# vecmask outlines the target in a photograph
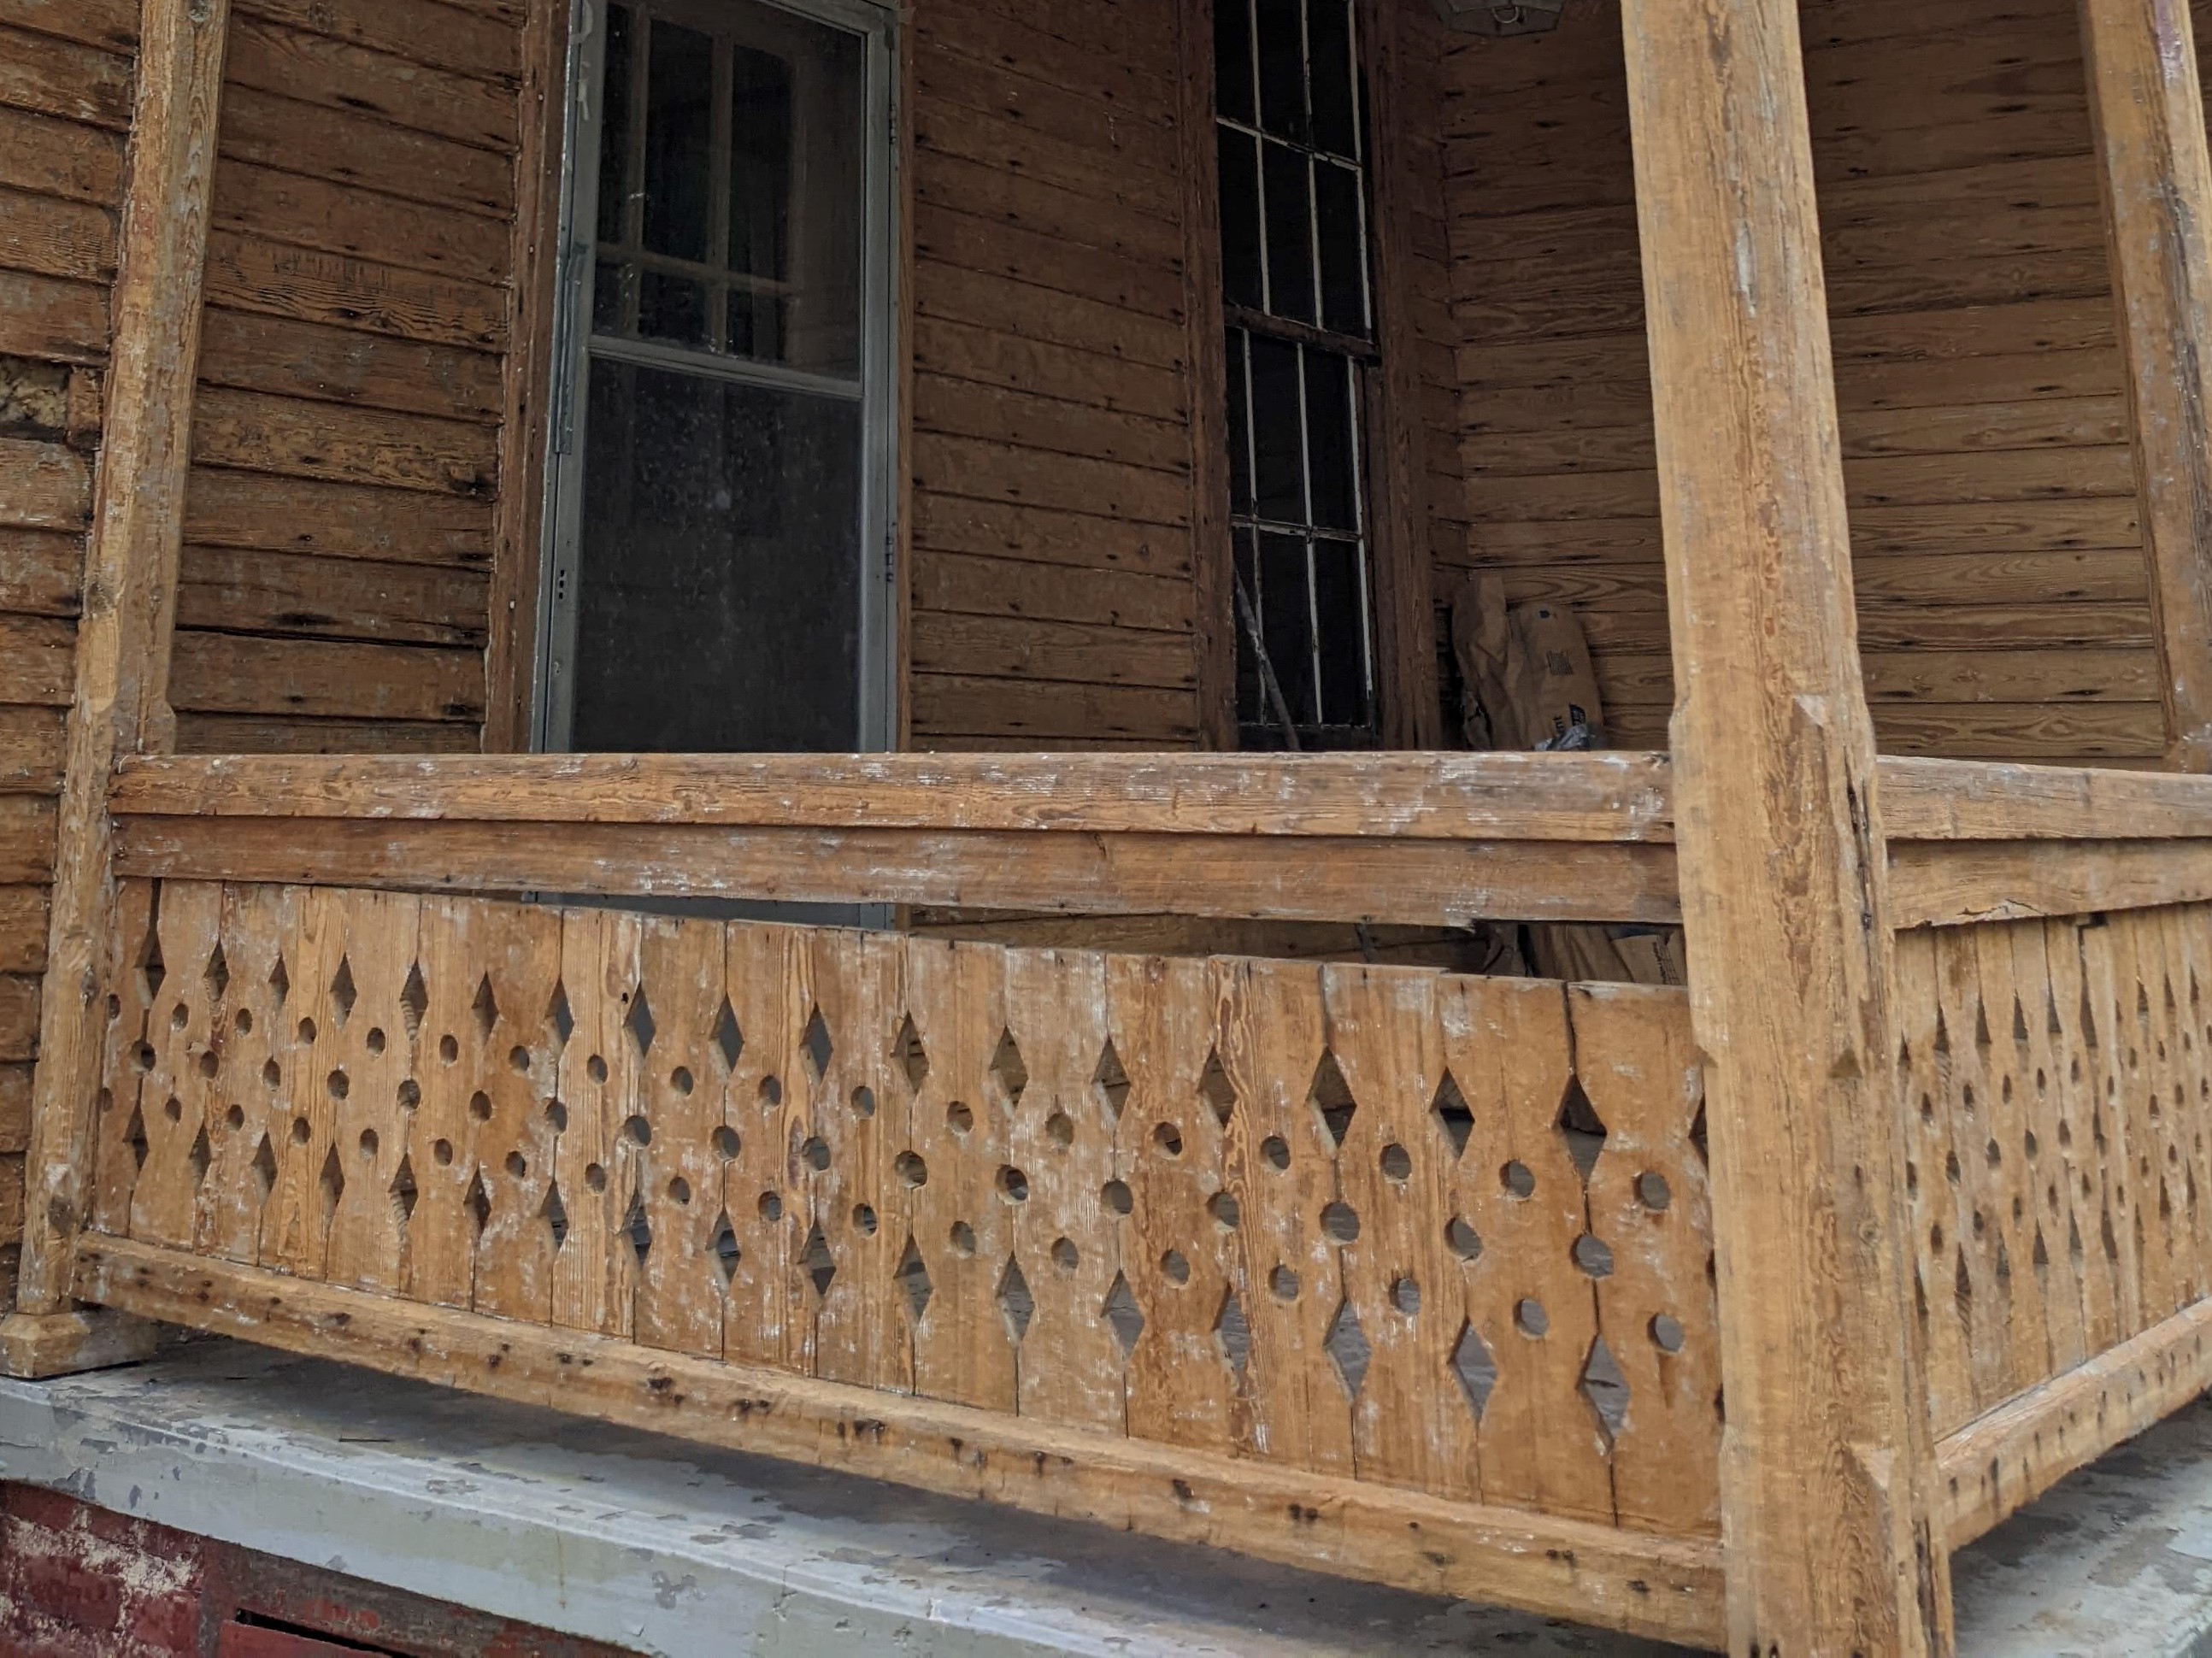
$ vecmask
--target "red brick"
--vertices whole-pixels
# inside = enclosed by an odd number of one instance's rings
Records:
[[[117,1582],[93,1572],[63,1554],[41,1552],[18,1558],[11,1575],[17,1594],[63,1625],[93,1632],[106,1632],[116,1628],[122,1608],[122,1588]]]

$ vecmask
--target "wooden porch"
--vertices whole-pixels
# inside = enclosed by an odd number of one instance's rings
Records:
[[[356,310],[364,265],[276,264],[242,281],[270,207],[227,124],[270,114],[256,52],[325,38],[274,1],[145,0],[56,825],[12,1367],[61,1370],[124,1351],[152,1319],[962,1495],[1721,1649],[1938,1654],[1950,1649],[1947,1556],[2081,1466],[2212,1384],[2212,161],[2186,12],[2145,0],[2082,0],[2081,44],[2005,64],[1963,95],[1993,126],[1913,128],[1917,170],[1881,173],[1874,139],[1807,96],[1853,79],[1826,54],[1904,39],[1787,0],[1627,0],[1601,32],[1572,8],[1548,57],[1456,64],[1488,109],[1527,117],[1521,171],[1459,180],[1416,122],[1378,126],[1373,560],[1375,744],[1348,753],[1173,752],[1234,745],[1241,713],[1206,18],[1197,5],[1143,8],[1127,61],[1101,58],[1091,102],[1143,94],[1173,155],[1175,311],[1014,368],[937,355],[955,231],[971,269],[1048,305],[1034,197],[1000,213],[952,185],[963,143],[927,79],[949,13],[923,4],[900,36],[912,214],[899,322],[900,734],[910,750],[814,756],[510,753],[538,683],[528,625],[552,467],[551,317],[564,48],[555,9],[507,0],[419,0],[476,53],[390,121],[417,137],[506,98],[477,292],[442,269],[426,309]],[[1469,567],[1588,615],[1614,736],[1592,754],[1445,751],[1436,603]],[[1687,989],[1058,938],[993,936],[1005,914],[1465,930],[1480,925],[1681,926]],[[1960,201],[2003,206],[1967,226],[1959,263],[1870,300],[1851,222],[1904,200],[1924,237]],[[1421,290],[1418,190],[1431,164],[1460,324],[1496,304],[1527,337],[1462,338],[1431,386],[1437,295]],[[1377,109],[1405,83],[1441,27],[1406,6],[1363,5]],[[738,908],[771,902],[984,918],[963,936],[798,924]],[[2030,153],[2010,100],[2063,105],[2094,139],[2081,156]],[[1143,419],[1058,375],[1158,354]],[[1055,651],[1103,679],[987,720]],[[471,367],[475,424],[397,408]],[[1089,23],[1063,18],[1010,74],[1080,57]],[[301,370],[271,315],[356,342]],[[1984,22],[2033,34],[2048,18],[1943,9],[1946,51]],[[428,50],[366,23],[316,61]],[[479,550],[431,580],[376,586],[434,544]],[[1548,159],[1537,133],[1586,96],[1605,118]],[[1584,260],[1576,279],[1517,298],[1471,290]],[[431,436],[485,465],[393,475]],[[1634,334],[1559,316],[1610,315],[1624,244]],[[1959,328],[1899,370],[1899,337]]]

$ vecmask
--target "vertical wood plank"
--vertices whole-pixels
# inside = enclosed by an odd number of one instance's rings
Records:
[[[1727,1415],[1722,1464],[1731,1649],[1774,1655],[1826,1652],[1944,1653],[1951,1649],[1948,1558],[1932,1523],[1933,1459],[1907,1270],[1904,1138],[1895,1084],[1887,880],[1869,722],[1858,661],[1845,507],[1796,4],[1791,0],[1624,0],[1623,17],[1678,704],[1673,717],[1678,841],[1695,1029],[1707,1076]]]
[[[2099,153],[2115,296],[2130,391],[2137,484],[2161,666],[2169,766],[2179,770],[2212,770],[2212,167],[2190,6],[2166,0],[2082,0],[2080,9],[2090,106]]]
[[[28,1158],[35,1195],[27,1208],[17,1307],[32,1315],[66,1310],[74,1237],[84,1210],[101,1045],[100,969],[118,915],[104,793],[117,756],[167,744],[166,683],[200,325],[200,296],[228,11],[227,0],[146,0],[140,21],[128,190],[124,203],[101,450],[76,645],[76,695],[69,719]]]
[[[1194,614],[1198,724],[1204,747],[1232,750],[1238,746],[1236,703],[1237,635],[1231,535],[1225,343],[1219,243],[1212,0],[1179,0],[1176,15],[1182,94],[1179,110],[1185,317],[1188,380],[1191,497],[1191,566],[1195,586]]]

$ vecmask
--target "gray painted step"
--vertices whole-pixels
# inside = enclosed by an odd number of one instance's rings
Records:
[[[1357,1585],[1070,1523],[1048,1521],[678,1442],[226,1343],[207,1342],[142,1366],[38,1384],[0,1381],[0,1478],[62,1488],[112,1509],[573,1634],[676,1658],[799,1658],[895,1651],[907,1658],[1234,1654],[1290,1658],[1328,1653],[1581,1655],[1607,1658],[1674,1650],[1520,1616]],[[1963,1653],[2011,1657],[2212,1653],[2212,1406],[2200,1403],[2068,1484],[1960,1558],[1956,1570]]]

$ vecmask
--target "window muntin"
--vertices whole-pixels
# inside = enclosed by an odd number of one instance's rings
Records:
[[[1229,425],[1238,724],[1248,746],[1358,746],[1377,741],[1370,567],[1362,435],[1376,350],[1368,242],[1365,137],[1352,0],[1216,0],[1216,100]]]

